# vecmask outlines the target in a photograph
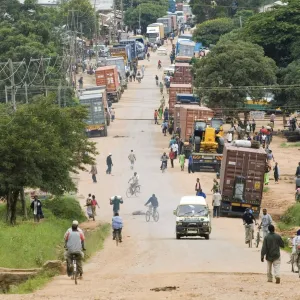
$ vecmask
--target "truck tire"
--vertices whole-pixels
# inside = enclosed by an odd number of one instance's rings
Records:
[[[224,139],[220,137],[218,137],[217,140],[218,145],[217,152],[219,154],[223,154],[224,146]]]
[[[176,239],[180,239],[181,238],[180,234],[176,234]]]
[[[107,128],[105,128],[103,132],[103,136],[106,137],[107,137]]]
[[[211,235],[207,234],[204,236],[206,240],[209,240],[210,236]]]

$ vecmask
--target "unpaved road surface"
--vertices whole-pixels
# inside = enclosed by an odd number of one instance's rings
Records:
[[[139,63],[146,65],[145,76],[141,84],[135,82],[129,84],[129,89],[124,93],[120,102],[114,105],[117,119],[108,129],[109,137],[95,139],[100,154],[97,158],[98,170],[98,183],[93,185],[91,177],[88,173],[80,173],[79,191],[83,205],[88,193],[95,194],[100,206],[97,219],[110,222],[112,214],[109,198],[114,195],[123,195],[124,201],[121,210],[125,225],[123,233],[123,243],[117,247],[110,237],[106,242],[104,249],[95,255],[84,267],[84,278],[77,286],[66,276],[58,276],[44,288],[31,295],[13,295],[2,297],[9,299],[82,299],[121,300],[184,299],[300,299],[300,292],[296,287],[299,283],[298,275],[289,273],[289,267],[286,263],[289,259],[287,254],[282,253],[282,284],[278,285],[266,282],[266,263],[260,263],[260,248],[247,248],[244,243],[244,233],[241,219],[223,218],[212,220],[212,232],[210,240],[198,239],[175,239],[175,218],[172,211],[177,207],[181,196],[193,195],[196,178],[200,178],[203,189],[208,195],[207,200],[211,205],[211,196],[212,180],[216,174],[208,173],[187,174],[187,170],[181,173],[177,160],[174,169],[169,168],[163,175],[159,169],[161,153],[167,150],[169,138],[162,135],[160,127],[152,121],[154,109],[159,107],[160,94],[154,79],[156,74],[163,75],[156,68],[158,57],[153,54],[150,63],[145,61]],[[135,151],[137,158],[135,169],[139,173],[142,190],[140,197],[127,199],[125,193],[128,186],[128,181],[133,172],[129,167],[128,155],[131,149]],[[145,210],[144,204],[153,193],[157,195],[160,204],[159,209],[160,221],[146,223],[144,215],[133,216],[132,211]],[[111,151],[114,164],[111,175],[106,175],[105,159]],[[175,286],[176,290],[158,291],[150,291],[154,288],[162,288],[166,286]],[[169,66],[169,57],[162,57],[163,66]]]

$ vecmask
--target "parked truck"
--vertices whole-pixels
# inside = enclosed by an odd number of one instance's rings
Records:
[[[158,46],[163,45],[164,33],[164,25],[161,23],[154,23],[149,25],[148,24],[147,31],[148,39],[150,43],[156,43]]]
[[[123,45],[117,44],[119,45],[115,45],[111,48],[110,49],[110,53],[112,57],[123,57],[124,59],[125,64],[129,63],[132,61],[131,54],[131,46],[129,45]]]
[[[117,68],[114,64],[114,66],[109,66],[101,67],[97,68],[95,73],[96,79],[96,84],[97,86],[101,86],[105,85],[106,86],[108,99],[112,101],[113,102],[117,102],[120,100],[121,94],[121,89],[118,72]]]
[[[120,45],[130,45],[131,49],[131,58],[133,61],[136,57],[137,59],[137,52],[136,41],[133,39],[129,39],[125,40],[120,40]]]
[[[174,13],[168,12],[168,15],[164,16],[165,17],[169,17],[171,19],[171,23],[172,33],[174,33],[174,35],[177,35],[178,31],[177,20],[177,15]]]
[[[86,120],[86,133],[88,137],[103,136],[107,136],[107,127],[109,123],[110,118],[107,105],[106,96],[106,92],[105,87],[99,87],[99,89],[90,89],[92,90],[86,89],[81,91],[81,95],[79,97],[79,103],[87,108],[88,112],[88,117]]]
[[[195,42],[189,41],[180,41],[179,44],[179,48],[178,55],[181,56],[185,56],[192,57],[194,56]]]
[[[168,37],[171,34],[172,30],[172,22],[171,17],[170,19],[167,15],[166,17],[162,17],[157,19],[157,23],[162,23],[164,26],[164,38]]]
[[[239,147],[229,144],[225,144],[220,175],[220,187],[222,198],[220,210],[221,216],[242,216],[247,208],[251,208],[255,217],[259,216],[262,199],[263,195],[264,179],[267,164],[266,163],[267,156],[265,150],[261,148],[257,149],[253,148],[245,148]]]
[[[122,57],[111,57],[109,58],[105,58],[105,66],[111,66],[115,65],[117,68],[121,85],[122,91],[123,93],[124,89],[127,89],[127,81],[125,71],[125,65],[124,58]]]

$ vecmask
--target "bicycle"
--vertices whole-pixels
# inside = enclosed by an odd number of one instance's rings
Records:
[[[153,220],[156,222],[158,222],[159,218],[159,214],[157,210],[157,208],[154,210],[152,205],[149,205],[148,208],[148,210],[145,215],[146,221],[147,222],[149,222],[152,215]]]
[[[163,162],[162,164],[162,168],[161,169],[163,174],[165,172],[166,168],[166,162]]]
[[[118,229],[113,230],[115,231],[115,234],[116,246],[118,246],[118,244],[120,241],[120,230]]]
[[[251,224],[245,224],[245,229],[246,241],[248,241],[249,248],[252,248],[252,238],[253,240],[252,228]]]
[[[77,263],[77,258],[79,254],[73,253],[71,256],[72,263],[71,264],[72,272],[71,279],[74,280],[76,285],[77,285],[77,281],[79,273],[78,274]]]
[[[259,245],[259,244],[262,239],[260,234],[260,230],[261,228],[262,227],[258,226],[258,230],[256,236],[256,240],[255,243],[257,249]]]
[[[134,195],[137,197],[138,195],[139,192],[140,194],[140,190],[141,186],[139,185],[137,185],[137,187],[136,185],[133,189],[130,185],[126,192],[127,199],[128,198],[129,198]]]

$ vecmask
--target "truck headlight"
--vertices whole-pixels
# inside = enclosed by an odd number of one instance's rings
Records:
[[[182,222],[178,222],[175,224],[179,225],[182,225]]]
[[[203,224],[202,222],[203,226],[208,226],[210,224],[207,222],[203,222]]]

